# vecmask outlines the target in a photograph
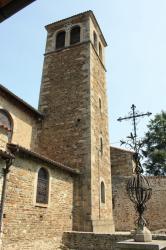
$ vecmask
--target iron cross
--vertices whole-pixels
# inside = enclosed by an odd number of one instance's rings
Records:
[[[148,112],[146,113],[140,113],[140,114],[136,112],[136,107],[133,103],[131,107],[132,111],[129,116],[123,117],[124,118],[120,117],[116,120],[119,121],[120,121],[132,119],[133,121],[134,136],[133,137],[134,149],[136,152],[137,148],[137,133],[136,120],[138,117],[149,116],[153,113]]]

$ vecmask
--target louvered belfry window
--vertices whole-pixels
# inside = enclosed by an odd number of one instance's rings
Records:
[[[37,189],[36,201],[37,203],[48,204],[49,187],[49,175],[48,171],[44,168],[40,168],[39,172],[38,172]]]

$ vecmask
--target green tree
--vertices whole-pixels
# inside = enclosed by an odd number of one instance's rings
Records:
[[[143,165],[146,169],[146,173],[150,175],[156,175],[154,176],[161,175],[166,175],[166,112],[163,110],[160,114],[156,114],[154,118],[155,119],[150,120],[148,127],[148,131],[145,135],[144,140],[143,138],[144,148],[142,151],[144,158],[145,156],[145,161]]]

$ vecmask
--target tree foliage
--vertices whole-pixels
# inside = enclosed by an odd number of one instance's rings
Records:
[[[144,146],[144,150],[142,150],[143,155],[145,158],[144,166],[146,170],[146,173],[150,175],[156,175],[154,176],[161,175],[166,175],[166,112],[162,111],[160,114],[156,114],[154,118],[155,119],[150,120],[148,127],[148,131],[145,135],[143,142]]]

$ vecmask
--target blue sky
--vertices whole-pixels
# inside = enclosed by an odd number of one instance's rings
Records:
[[[120,116],[127,115],[133,102],[140,112],[145,112],[150,111],[154,114],[166,109],[166,6],[166,0],[73,0],[63,0],[59,1],[53,0],[37,0],[37,1],[2,23],[0,25],[0,83],[4,85],[33,106],[37,108],[43,61],[43,55],[45,48],[46,33],[44,26],[50,23],[90,9],[93,10],[99,23],[108,44],[106,51],[107,85],[109,109],[110,140],[114,146],[119,146],[118,141],[128,135],[131,130],[131,123],[125,121],[121,124],[115,120]],[[141,137],[144,134],[149,118],[144,118],[140,120],[138,127],[138,133]]]

